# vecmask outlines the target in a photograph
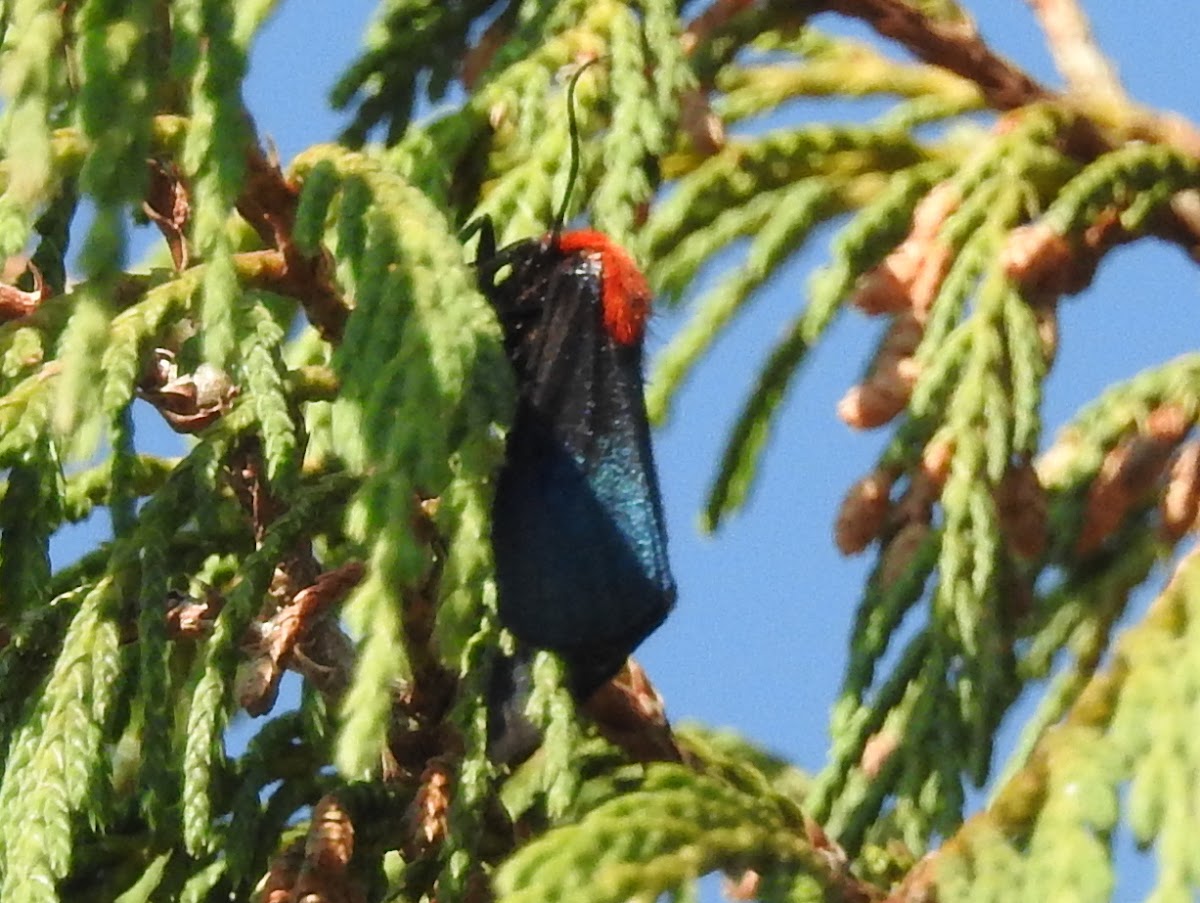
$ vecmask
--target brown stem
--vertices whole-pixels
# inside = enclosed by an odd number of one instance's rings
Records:
[[[721,32],[733,18],[754,6],[753,0],[716,0],[704,8],[702,12],[688,23],[682,35],[684,50],[690,53],[697,46],[710,40],[714,34]]]
[[[178,166],[173,161],[153,159],[149,160],[149,180],[143,205],[143,211],[159,228],[169,249],[176,271],[181,272],[190,266],[190,256],[186,235],[186,228],[191,212],[190,192]]]
[[[273,619],[267,643],[267,652],[274,661],[284,663],[302,641],[317,620],[345,597],[362,578],[365,569],[361,562],[352,561],[319,575],[313,583],[298,592],[287,606],[280,610]]]
[[[822,0],[825,8],[867,22],[881,35],[897,41],[924,62],[944,68],[976,83],[993,109],[1010,110],[1034,103],[1052,101],[1079,114],[1066,139],[1066,152],[1086,162],[1132,140],[1166,145],[1200,160],[1200,129],[1178,115],[1151,112],[1126,101],[1121,90],[1081,91],[1069,99],[1042,86],[1014,64],[994,53],[971,28],[938,22],[902,0]],[[1075,0],[1027,0],[1042,11],[1055,59],[1074,84],[1107,66],[1096,50],[1089,55],[1090,37],[1081,13],[1072,19],[1069,8]],[[1164,228],[1164,237],[1181,242],[1189,250],[1200,244],[1200,203],[1191,192],[1182,192],[1172,200],[1173,222]]]
[[[401,611],[403,644],[411,675],[396,701],[403,716],[393,722],[398,726],[406,721],[409,727],[394,730],[390,737],[390,752],[399,774],[422,775],[431,757],[462,752],[455,729],[444,720],[453,699],[456,677],[444,664],[437,649],[435,635],[438,588],[446,555],[445,542],[438,532],[435,519],[438,500],[413,497],[411,519],[413,532],[418,541],[434,553],[428,569],[420,582],[402,589]]]
[[[974,31],[961,25],[938,22],[902,0],[825,0],[824,6],[833,11],[865,21],[882,35],[898,41],[922,61],[945,68],[977,84],[991,106],[999,110],[1009,110],[1052,98],[1053,94],[1012,63],[994,53]]]
[[[323,250],[312,256],[305,255],[296,245],[292,235],[298,203],[298,191],[284,176],[278,165],[255,147],[247,154],[247,179],[237,205],[238,211],[255,230],[263,241],[277,249],[280,267],[276,277],[289,288],[285,293],[300,300],[310,321],[327,341],[336,342],[341,338],[349,312],[348,306],[337,291],[332,274],[332,261]]]

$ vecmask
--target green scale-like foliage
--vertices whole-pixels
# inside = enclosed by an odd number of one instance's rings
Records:
[[[486,426],[501,415],[506,399],[497,332],[443,221],[426,197],[367,157],[330,149],[313,151],[296,165],[307,181],[297,226],[301,240],[316,245],[329,205],[337,203],[340,222],[365,220],[365,234],[336,234],[334,248],[347,256],[346,278],[358,304],[343,346],[357,351],[333,362],[342,375],[343,392],[333,423],[354,424],[355,447],[344,449],[353,469],[371,471],[354,509],[353,532],[372,539],[372,573],[349,604],[347,614],[367,636],[357,677],[345,704],[347,723],[339,751],[339,764],[352,775],[371,771],[379,759],[392,683],[405,675],[399,619],[391,586],[415,584],[429,566],[427,551],[411,531],[415,504],[419,497],[446,497],[437,522],[453,549],[459,529],[467,531],[448,588],[457,589],[462,579],[475,586],[487,569],[487,559],[468,561],[462,551],[480,548],[486,487],[480,479],[496,464],[499,448],[486,434]],[[463,610],[461,603],[446,605],[445,613],[456,618],[457,629],[442,638],[449,649],[461,647],[483,609]],[[442,417],[432,424],[424,412],[457,409],[458,417]]]
[[[879,27],[880,41],[852,41],[813,29],[797,4],[629,0],[383,1],[331,98],[347,115],[342,138],[275,165],[242,98],[257,34],[276,2],[16,0],[0,10],[0,512],[0,899],[29,900],[310,900],[693,900],[703,874],[726,872],[739,895],[774,901],[1109,899],[1114,882],[1111,840],[1122,821],[1159,859],[1155,901],[1190,900],[1200,887],[1196,834],[1197,565],[1194,552],[1138,621],[1132,603],[1194,526],[1200,477],[1186,469],[1200,404],[1200,362],[1190,353],[1110,388],[1047,441],[1042,388],[1054,364],[1057,303],[1087,285],[1113,246],[1151,237],[1193,246],[1197,130],[1127,103],[1115,88],[1059,93],[1036,85],[977,38],[967,11],[946,0],[828,4]],[[527,714],[544,735],[541,751],[517,767],[488,761],[486,697],[492,660],[512,643],[497,620],[488,511],[515,393],[496,322],[477,286],[461,227],[488,216],[502,244],[545,233],[566,196],[568,221],[588,221],[628,248],[682,324],[650,367],[650,418],[666,419],[695,368],[799,252],[822,254],[772,343],[763,349],[702,503],[702,528],[717,532],[771,477],[770,439],[812,352],[842,317],[878,316],[885,328],[839,412],[852,428],[889,428],[875,472],[849,495],[836,531],[844,551],[876,555],[859,601],[824,767],[809,777],[733,735],[678,729],[673,760],[665,724],[592,723],[576,710],[554,656],[537,656]],[[112,532],[72,562],[50,555],[61,529],[100,515]],[[1037,706],[997,775],[993,740],[1015,702],[1036,691]],[[132,224],[151,219],[167,239],[144,266],[130,264]],[[870,120],[835,119],[812,99],[887,106]],[[565,87],[584,62],[574,90],[579,153],[574,185]],[[146,442],[154,419],[194,437],[166,451]],[[268,716],[238,746],[229,741],[241,709]],[[298,699],[276,700],[283,671],[300,674]],[[970,783],[992,793],[982,812],[964,812]],[[1075,50],[1103,62],[1082,29]]]

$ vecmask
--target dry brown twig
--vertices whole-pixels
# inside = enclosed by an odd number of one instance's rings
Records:
[[[46,283],[40,270],[28,257],[16,256],[5,261],[0,275],[0,323],[10,320],[21,318],[34,312],[52,293],[50,286]],[[29,291],[22,290],[14,284],[27,270],[33,278],[33,288]]]
[[[722,32],[732,19],[754,6],[754,0],[716,0],[704,8],[685,28],[681,37],[681,43],[685,53],[691,54],[700,46],[710,40],[714,35]]]
[[[176,270],[182,272],[190,265],[190,254],[186,237],[186,227],[191,214],[190,195],[178,166],[171,162],[151,159],[149,163],[150,176],[145,198],[143,202],[143,211],[151,221],[157,225],[166,242]]]
[[[1036,102],[1051,99],[1053,94],[1013,64],[993,52],[974,30],[959,23],[938,22],[902,0],[826,0],[824,6],[833,11],[866,21],[881,35],[896,40],[923,61],[949,70],[977,84],[991,107],[1002,111],[1015,109]]]
[[[924,62],[944,68],[976,83],[991,107],[1002,112],[1036,103],[1049,101],[1073,110],[1081,116],[1074,131],[1070,153],[1088,160],[1132,139],[1168,145],[1183,153],[1200,158],[1200,130],[1194,124],[1171,114],[1158,114],[1127,103],[1089,103],[1086,96],[1068,97],[1047,89],[1015,65],[997,54],[970,28],[937,22],[903,0],[824,0],[824,8],[867,22],[882,36],[895,40]]]
[[[1088,23],[1074,0],[1028,0],[1045,29],[1050,47],[1072,90],[1063,95],[1041,85],[1014,64],[993,52],[976,32],[965,23],[939,22],[904,0],[825,0],[822,7],[867,22],[882,36],[897,41],[921,61],[944,68],[977,84],[992,109],[1007,111],[1046,101],[1072,113],[1071,127],[1062,135],[1062,150],[1085,163],[1131,141],[1155,142],[1200,159],[1200,128],[1178,116],[1148,110],[1128,101],[1109,65],[1093,41]],[[1078,291],[1090,283],[1097,262],[1113,245],[1138,237],[1123,230],[1115,216],[1089,230],[1077,247],[1038,222],[1017,232],[1005,257],[1010,274],[1027,287],[1046,295]],[[938,287],[938,260],[917,267],[926,258],[901,253],[864,282],[858,304],[875,311],[902,306]],[[1149,225],[1154,235],[1179,245],[1200,260],[1200,192],[1186,191],[1176,194],[1169,203],[1171,214]],[[1032,278],[1025,280],[1021,270],[1029,270]]]
[[[365,569],[361,562],[353,561],[320,574],[312,584],[299,591],[267,621],[254,625],[242,648],[247,652],[247,660],[239,670],[237,696],[240,705],[252,715],[264,714],[273,704],[284,670],[293,668],[304,673],[323,691],[332,691],[348,682],[348,668],[326,660],[328,655],[306,654],[314,632],[322,626],[326,616],[362,578]]]
[[[286,179],[276,161],[263,154],[256,145],[247,152],[247,177],[237,204],[238,211],[265,243],[277,249],[280,258],[274,281],[286,289],[283,293],[298,299],[311,322],[325,340],[335,343],[341,339],[349,313],[349,307],[336,288],[331,257],[322,250],[311,256],[303,253],[292,238],[300,192]]]
[[[177,593],[171,593],[166,600],[170,605],[166,615],[168,635],[171,639],[198,639],[207,636],[211,630],[215,619],[224,605],[224,599],[214,592],[207,592],[204,597],[199,599]]]
[[[235,695],[250,714],[263,714],[273,707],[283,669],[290,667],[304,675],[320,691],[335,703],[348,685],[353,663],[353,646],[328,613],[362,577],[363,565],[352,561],[323,574],[309,538],[301,538],[278,562],[259,615],[241,638],[241,646],[246,655],[237,672]],[[260,449],[256,440],[247,440],[228,458],[225,477],[249,520],[257,544],[261,544],[271,524],[287,510],[283,502],[274,494],[265,477]]]
[[[1056,66],[1065,79],[1072,94],[1104,107],[1120,111],[1129,124],[1131,138],[1163,142],[1194,156],[1200,155],[1200,131],[1192,124],[1174,114],[1157,114],[1139,107],[1131,101],[1120,82],[1114,67],[1095,42],[1089,22],[1077,0],[1026,0],[1040,23]],[[1173,196],[1169,205],[1174,217],[1165,227],[1175,234],[1164,234],[1164,238],[1183,244],[1195,257],[1200,247],[1200,191],[1183,191]]]
[[[156,348],[137,388],[139,396],[152,404],[175,431],[184,434],[196,433],[210,425],[229,411],[239,390],[224,372],[207,363],[201,363],[193,373],[180,373],[174,353],[167,348]]]

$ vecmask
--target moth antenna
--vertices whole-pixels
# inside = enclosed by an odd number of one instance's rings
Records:
[[[575,89],[583,73],[591,66],[600,61],[598,56],[582,64],[573,74],[568,84],[567,95],[567,106],[570,147],[570,160],[567,184],[560,208],[553,223],[552,234],[556,241],[561,234],[568,212],[571,198],[580,167],[580,140],[574,100]]]

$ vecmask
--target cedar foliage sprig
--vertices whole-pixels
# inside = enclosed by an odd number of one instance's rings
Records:
[[[1190,354],[1112,387],[1046,443],[1041,389],[1054,364],[1059,301],[1087,286],[1113,246],[1152,237],[1193,248],[1200,135],[1192,125],[1132,106],[1069,0],[1046,32],[1070,90],[1044,88],[991,50],[956,3],[838,0],[803,8],[780,0],[715,0],[698,8],[660,0],[384,3],[332,100],[351,112],[341,145],[316,145],[282,168],[264,155],[241,95],[255,33],[274,4],[187,0],[165,4],[21,0],[0,12],[0,548],[0,897],[18,899],[502,900],[684,898],[704,872],[726,871],[739,893],[767,900],[1106,899],[1112,884],[1112,834],[1121,819],[1160,856],[1157,899],[1188,899],[1200,884],[1188,843],[1198,829],[1188,801],[1200,767],[1192,737],[1197,571],[1193,552],[1135,627],[1117,631],[1157,564],[1193,534],[1200,500],[1200,363]],[[793,257],[829,229],[829,251],[762,360],[715,469],[703,526],[717,531],[771,472],[769,440],[805,360],[840,316],[863,312],[886,325],[838,412],[852,428],[893,428],[875,469],[850,489],[835,530],[842,551],[876,554],[859,606],[825,768],[806,777],[740,739],[688,729],[650,754],[589,707],[612,747],[574,709],[553,658],[539,659],[530,715],[545,731],[543,750],[510,776],[486,758],[487,672],[500,645],[489,542],[490,487],[513,398],[498,332],[455,231],[486,214],[509,242],[548,225],[569,177],[563,75],[593,59],[576,92],[583,151],[573,210],[629,247],[685,322],[656,362],[648,401],[660,420],[706,353]],[[871,97],[893,103],[870,123],[755,124],[804,99]],[[51,544],[62,526],[105,512],[113,535],[77,561],[52,567]],[[1039,705],[999,777],[990,775],[996,729],[1015,701],[1045,679]],[[818,7],[868,22],[883,39],[870,44],[822,33],[804,21]],[[131,222],[148,217],[164,235],[164,266],[130,267]],[[147,417],[198,440],[170,457],[145,447]],[[271,714],[242,751],[227,742],[237,710]],[[301,675],[300,708],[274,711],[283,671]],[[967,818],[966,785],[992,779],[992,802]],[[650,713],[660,701],[646,686],[628,697]],[[696,289],[714,264],[729,270],[702,295]],[[418,121],[427,100],[464,98]],[[888,41],[917,58],[897,63]]]

